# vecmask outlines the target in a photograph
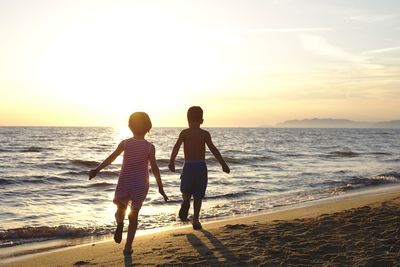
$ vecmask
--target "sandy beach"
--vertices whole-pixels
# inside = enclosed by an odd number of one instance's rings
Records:
[[[208,1],[66,0],[0,0],[0,267],[193,266],[248,266],[317,267],[344,266],[400,267],[400,0],[361,1],[321,0]]]
[[[5,266],[155,266],[183,266],[187,265],[210,266],[384,266],[400,266],[400,192],[363,195],[318,202],[301,207],[295,207],[266,214],[255,215],[204,223],[203,231],[195,231],[189,226],[138,236],[134,242],[134,255],[125,259],[122,254],[123,245],[118,245],[110,241],[89,244],[20,258],[1,265]]]

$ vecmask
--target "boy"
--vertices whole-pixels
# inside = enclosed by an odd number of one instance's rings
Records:
[[[194,214],[192,223],[195,230],[203,229],[199,220],[199,215],[202,203],[202,198],[204,197],[207,185],[208,176],[206,163],[205,162],[205,146],[206,144],[215,157],[221,165],[224,172],[229,173],[230,169],[223,159],[218,149],[212,144],[210,133],[200,128],[200,126],[203,122],[203,110],[198,106],[193,106],[188,109],[187,116],[189,127],[181,132],[172,152],[169,165],[169,169],[173,172],[175,171],[175,166],[174,162],[182,143],[184,144],[184,153],[185,163],[181,175],[181,183],[180,187],[183,199],[179,213],[179,218],[183,221],[187,221],[188,212],[190,207],[191,196],[193,195],[194,201]]]

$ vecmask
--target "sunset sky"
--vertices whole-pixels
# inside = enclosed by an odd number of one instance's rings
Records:
[[[186,109],[192,105],[201,105],[205,112],[205,126],[250,126],[271,125],[285,120],[318,117],[344,118],[373,121],[399,119],[400,93],[400,4],[399,0],[387,1],[284,0],[258,1],[62,1],[0,0],[0,125],[125,126],[130,113],[140,110],[148,112],[155,126],[186,126]]]

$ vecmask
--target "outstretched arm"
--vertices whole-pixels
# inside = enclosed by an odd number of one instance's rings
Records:
[[[184,140],[183,133],[181,132],[175,145],[171,154],[169,166],[170,171],[175,172],[175,162],[174,164],[177,155],[179,151],[180,147]]]
[[[151,169],[156,179],[159,190],[159,192],[163,197],[166,203],[168,200],[168,198],[164,191],[162,182],[158,165],[157,164],[155,156],[155,147],[152,145],[150,153],[150,161]]]
[[[207,145],[210,150],[215,157],[221,165],[224,172],[229,173],[230,171],[230,169],[222,157],[218,149],[216,148],[211,139],[211,135],[207,132],[205,139]]]
[[[109,156],[99,165],[96,168],[89,171],[89,180],[90,180],[96,176],[101,170],[109,165],[123,152],[124,148],[124,141],[121,141],[116,150]]]

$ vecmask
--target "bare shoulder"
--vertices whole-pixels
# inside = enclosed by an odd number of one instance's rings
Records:
[[[185,134],[191,129],[189,128],[185,128],[187,129],[183,129],[180,134]]]
[[[179,137],[184,137],[189,133],[187,132],[191,129],[188,128],[183,130],[182,130],[179,135]]]
[[[209,132],[209,131],[202,129],[200,129],[202,134],[205,138],[210,138],[211,136]]]
[[[155,145],[152,143],[148,141],[147,142],[149,143],[150,147],[151,150],[154,151],[155,151]]]
[[[117,148],[118,149],[122,149],[122,151],[125,147],[125,145],[127,141],[128,140],[130,139],[124,139],[126,140],[122,140],[119,144]]]

